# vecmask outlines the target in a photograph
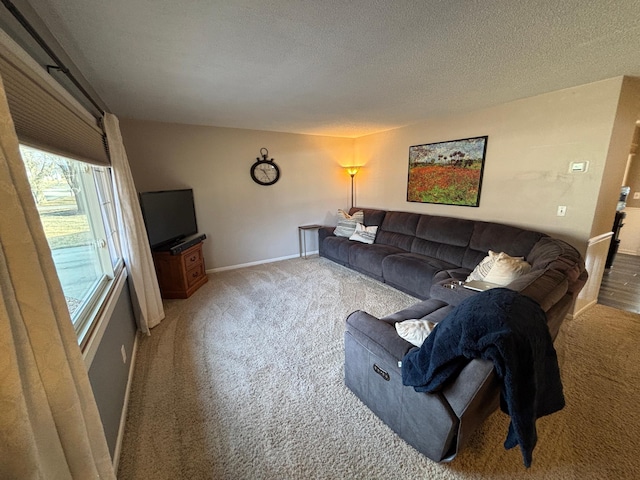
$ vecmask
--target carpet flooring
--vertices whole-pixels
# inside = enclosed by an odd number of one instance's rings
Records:
[[[165,301],[166,319],[147,336],[140,339],[118,475],[118,479],[432,479],[441,480],[502,479],[632,479],[640,475],[640,352],[640,315],[597,305],[574,320],[566,320],[556,342],[567,404],[562,411],[537,421],[539,440],[530,470],[525,468],[518,448],[504,451],[503,444],[510,418],[498,411],[493,414],[471,439],[466,449],[450,464],[436,464],[414,450],[382,423],[343,385],[343,344],[344,320],[349,313],[360,308],[380,317],[415,303],[416,299],[353,271],[316,257],[308,260],[298,259],[212,274],[209,282],[189,299]]]

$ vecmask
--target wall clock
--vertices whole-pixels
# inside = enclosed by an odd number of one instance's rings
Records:
[[[256,161],[252,166],[250,170],[251,178],[260,185],[266,186],[275,184],[279,179],[280,175],[280,171],[273,158],[269,160],[268,157],[268,150],[265,148],[261,148],[260,153],[262,156],[262,160],[260,157],[256,157]]]

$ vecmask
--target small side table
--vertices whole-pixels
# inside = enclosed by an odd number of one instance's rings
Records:
[[[304,225],[298,227],[299,242],[300,252],[300,258],[307,259],[306,234],[307,231],[316,231],[323,227],[321,225],[314,224],[310,225]]]

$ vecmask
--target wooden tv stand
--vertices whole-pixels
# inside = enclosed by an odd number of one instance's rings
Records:
[[[205,271],[205,265],[202,253],[202,242],[201,242],[187,249],[180,253],[173,255],[167,251],[152,252],[155,267],[162,298],[169,299],[182,299],[190,297],[192,294],[208,281]]]

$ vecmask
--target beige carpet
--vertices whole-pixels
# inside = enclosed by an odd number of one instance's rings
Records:
[[[567,401],[566,409],[538,421],[539,440],[530,470],[524,469],[518,448],[506,452],[502,446],[509,420],[500,411],[491,416],[461,455],[450,464],[437,464],[425,458],[392,433],[343,385],[343,337],[345,316],[360,308],[380,317],[416,302],[414,298],[323,259],[313,258],[306,261],[297,259],[210,275],[210,281],[189,300],[166,301],[167,318],[140,342],[119,472],[119,479],[513,479],[626,479],[640,476],[640,353],[640,316],[597,305],[574,321],[566,321],[556,343]]]

